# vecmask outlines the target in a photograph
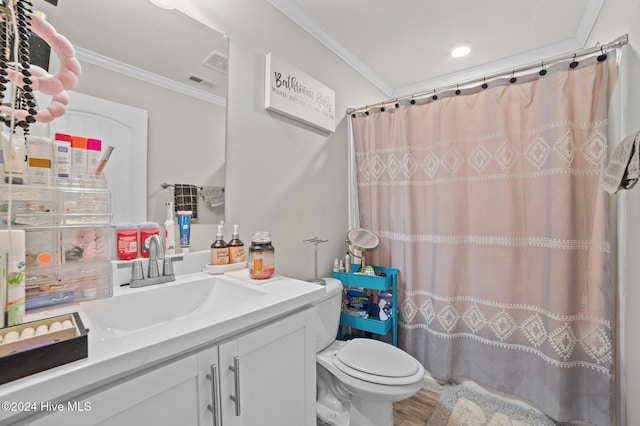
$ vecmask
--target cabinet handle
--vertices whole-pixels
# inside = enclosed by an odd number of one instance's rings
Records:
[[[212,403],[207,406],[208,410],[212,412],[213,416],[213,426],[217,426],[221,425],[220,412],[220,398],[219,379],[219,375],[217,363],[210,366],[210,374],[205,375],[207,379],[211,380]]]
[[[231,395],[229,398],[235,403],[235,415],[239,417],[241,413],[240,406],[240,364],[239,366],[240,361],[237,355],[234,359],[234,367],[230,366],[229,370],[234,372],[235,395]]]

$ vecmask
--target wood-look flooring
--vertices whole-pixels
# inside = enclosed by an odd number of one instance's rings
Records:
[[[442,385],[429,379],[425,379],[425,383],[422,389],[417,394],[412,397],[394,404],[394,426],[421,426],[426,425],[430,416],[438,401],[442,389]]]

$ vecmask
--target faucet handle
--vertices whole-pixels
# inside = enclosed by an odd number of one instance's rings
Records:
[[[131,280],[140,280],[144,279],[143,268],[142,262],[139,260],[135,260],[132,265]]]
[[[163,265],[163,276],[170,276],[174,275],[173,264],[173,258],[169,257],[165,257]]]
[[[157,278],[159,275],[159,270],[158,263],[157,259],[149,257],[148,270],[147,278]]]

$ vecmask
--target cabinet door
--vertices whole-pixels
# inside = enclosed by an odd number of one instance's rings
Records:
[[[212,347],[198,352],[198,368],[199,372],[198,381],[198,386],[199,390],[198,397],[198,417],[200,420],[200,425],[215,426],[221,426],[221,415],[220,370],[218,359],[218,346]]]
[[[62,410],[29,423],[34,426],[42,426],[46,425],[57,426],[64,425],[68,426],[105,425],[119,426],[126,425],[169,425],[198,425],[198,382],[197,357],[193,355],[112,386],[64,404]]]
[[[222,424],[226,426],[309,426],[316,425],[315,404],[315,321],[312,308],[306,310],[242,335],[219,345],[220,381],[221,388]]]

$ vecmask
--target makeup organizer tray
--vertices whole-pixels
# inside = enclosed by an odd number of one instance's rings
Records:
[[[112,294],[110,262],[114,251],[115,230],[111,224],[111,196],[104,179],[75,179],[73,183],[65,181],[63,186],[17,185],[0,184],[0,221],[5,227],[10,220],[12,229],[25,229],[25,268],[26,306],[27,310],[68,303],[108,297]]]
[[[62,315],[25,323],[11,327],[0,329],[0,385],[26,376],[84,358],[88,357],[88,343],[87,336],[88,330],[84,326],[78,313]]]

